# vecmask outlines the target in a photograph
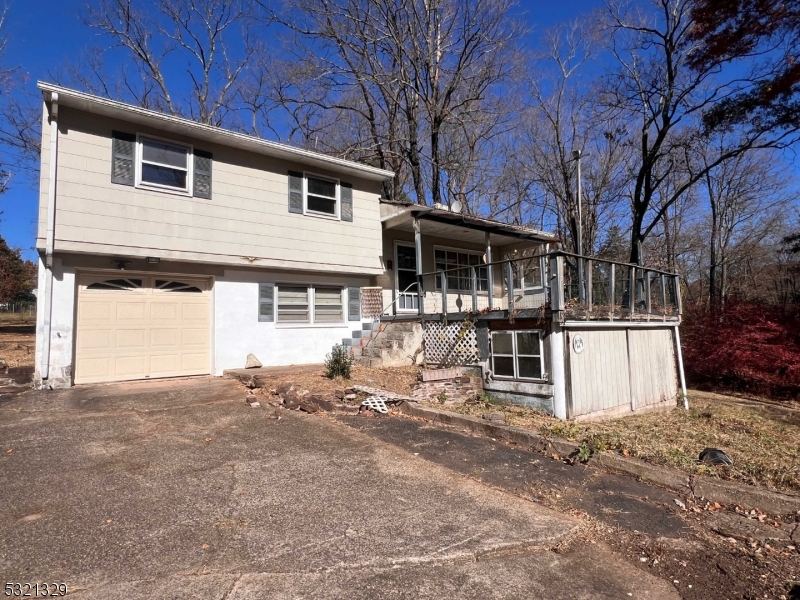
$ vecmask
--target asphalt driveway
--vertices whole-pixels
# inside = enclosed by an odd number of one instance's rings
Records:
[[[86,387],[52,392],[28,392],[0,401],[0,582],[64,582],[76,598],[202,598],[206,599],[319,598],[675,598],[673,587],[635,568],[600,546],[574,548],[569,542],[580,532],[578,522],[328,418],[285,412],[280,420],[269,419],[272,410],[246,408],[240,385],[225,379],[195,379]]]

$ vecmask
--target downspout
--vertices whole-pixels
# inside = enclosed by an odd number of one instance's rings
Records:
[[[52,92],[50,100],[50,141],[48,202],[45,259],[45,280],[44,303],[42,360],[41,369],[41,377],[44,381],[49,378],[51,338],[51,316],[52,310],[53,276],[54,230],[55,225],[56,175],[57,152],[58,142],[58,96],[57,92]]]

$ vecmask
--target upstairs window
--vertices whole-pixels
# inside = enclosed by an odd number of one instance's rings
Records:
[[[334,216],[338,216],[338,206],[337,181],[326,179],[310,175],[306,175],[306,212]]]
[[[181,144],[139,136],[138,166],[138,183],[142,186],[176,191],[190,194],[191,168],[191,148]]]
[[[350,222],[354,221],[353,212],[353,184],[314,174],[288,171],[288,209],[290,213],[302,214]]]

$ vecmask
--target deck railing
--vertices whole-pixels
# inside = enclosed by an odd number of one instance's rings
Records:
[[[571,319],[604,320],[625,320],[678,319],[681,313],[681,304],[678,275],[666,271],[559,251],[525,256],[485,264],[432,271],[418,275],[419,289],[423,292],[419,299],[419,313],[449,315],[507,310],[514,313],[549,310],[561,313]]]

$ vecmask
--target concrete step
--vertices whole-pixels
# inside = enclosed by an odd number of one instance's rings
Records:
[[[384,364],[382,358],[361,358],[356,360],[356,364],[363,366],[370,367],[380,367]]]

